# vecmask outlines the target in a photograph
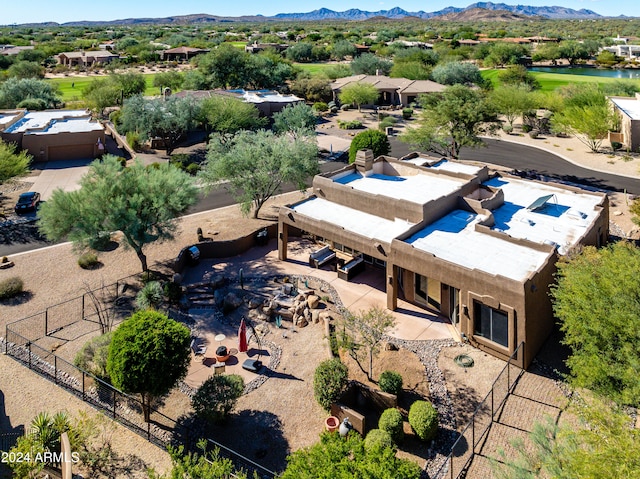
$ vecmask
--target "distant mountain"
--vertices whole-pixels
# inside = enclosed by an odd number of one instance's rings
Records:
[[[512,22],[530,20],[535,17],[510,12],[506,10],[489,10],[481,8],[471,8],[458,12],[445,14],[438,17],[438,20],[462,22],[471,21],[489,21]]]
[[[229,22],[262,22],[272,20],[310,21],[331,20],[355,21],[375,18],[401,19],[411,17],[428,19],[446,16],[442,19],[450,19],[446,15],[457,14],[471,10],[495,11],[500,13],[494,16],[487,14],[482,14],[482,18],[486,20],[494,19],[499,20],[505,18],[505,11],[517,15],[555,19],[590,19],[605,18],[595,12],[587,9],[576,10],[558,6],[545,6],[539,7],[523,5],[508,5],[503,3],[477,2],[465,8],[450,7],[434,12],[410,12],[398,7],[387,10],[381,10],[373,12],[356,9],[351,9],[339,12],[324,8],[305,13],[281,13],[271,17],[259,15],[250,15],[237,17],[219,16],[207,14],[198,14],[166,17],[160,18],[132,18],[108,21],[76,21],[59,24],[54,22],[23,24],[25,26],[60,26],[129,25],[154,24],[173,24],[177,25],[218,23]],[[465,18],[466,14],[460,17]]]

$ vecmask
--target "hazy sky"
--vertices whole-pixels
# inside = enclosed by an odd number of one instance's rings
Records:
[[[3,5],[0,9],[0,25],[53,21],[61,23],[70,21],[93,20],[110,20],[128,18],[158,17],[202,13],[224,16],[261,15],[270,16],[279,13],[292,13],[305,12],[324,7],[337,11],[342,11],[352,8],[373,11],[388,9],[398,6],[408,11],[436,11],[449,6],[466,7],[475,0],[434,0],[430,1],[402,0],[367,1],[363,0],[314,0],[303,2],[291,0],[277,0],[269,2],[254,0],[232,1],[202,0],[118,0],[96,1],[62,0],[2,0]],[[558,5],[578,10],[584,8],[592,10],[601,15],[610,16],[626,15],[640,17],[640,2],[633,0],[606,1],[602,0],[519,0],[503,2],[510,5],[520,4],[536,6],[545,6]]]

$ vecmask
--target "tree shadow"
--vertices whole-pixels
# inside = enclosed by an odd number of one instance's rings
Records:
[[[29,291],[23,291],[23,292],[11,298],[4,299],[0,300],[0,305],[7,306],[18,306],[28,302],[35,296]]]

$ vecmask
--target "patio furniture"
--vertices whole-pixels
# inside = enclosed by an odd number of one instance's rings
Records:
[[[309,259],[309,265],[315,268],[319,268],[324,265],[336,258],[336,253],[327,245],[311,253]]]
[[[262,363],[260,360],[254,359],[246,359],[243,363],[242,368],[245,370],[256,373],[262,368]]]
[[[207,349],[206,345],[198,345],[198,341],[196,337],[191,340],[190,347],[192,352],[194,356],[194,359],[198,359],[202,360],[207,350]]]
[[[348,281],[364,270],[365,265],[364,260],[362,256],[357,256],[344,264],[337,268],[338,278]]]

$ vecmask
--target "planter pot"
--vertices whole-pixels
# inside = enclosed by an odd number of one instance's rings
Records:
[[[340,426],[340,422],[338,418],[334,416],[329,416],[325,421],[325,426],[328,432],[335,432],[339,427]]]

